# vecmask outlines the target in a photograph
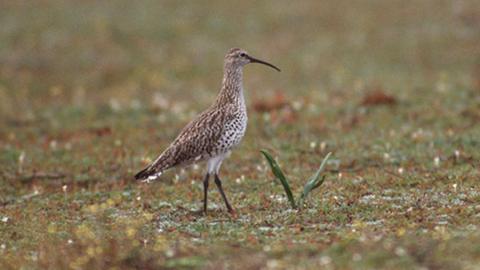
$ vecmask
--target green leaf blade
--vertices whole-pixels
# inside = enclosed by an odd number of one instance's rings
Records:
[[[309,180],[304,186],[304,188],[300,196],[298,202],[300,203],[298,204],[301,208],[303,206],[305,198],[307,197],[310,192],[317,188],[318,188],[324,183],[326,176],[320,177],[323,171],[326,164],[332,153],[330,151],[325,157],[322,162],[319,168],[316,172]]]
[[[296,204],[289,184],[288,181],[280,167],[271,155],[265,150],[260,150],[260,152],[264,155],[268,162],[270,166],[271,170],[274,175],[281,183],[284,189],[291,206],[294,209],[296,209]]]

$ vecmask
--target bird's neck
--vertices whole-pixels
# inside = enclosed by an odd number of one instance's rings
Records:
[[[242,67],[233,67],[226,65],[224,69],[224,73],[221,90],[217,98],[217,103],[221,104],[230,103],[234,103],[242,105],[245,105],[244,99],[243,88],[243,71]]]

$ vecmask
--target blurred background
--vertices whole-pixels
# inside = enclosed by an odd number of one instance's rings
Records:
[[[403,100],[420,99],[433,93],[437,98],[429,101],[439,101],[438,93],[453,91],[458,95],[466,95],[464,90],[479,87],[478,82],[480,14],[478,1],[426,1],[307,1],[297,4],[286,1],[240,1],[236,2],[212,1],[196,1],[188,4],[175,1],[81,1],[3,1],[1,5],[0,90],[2,115],[10,119],[28,119],[42,116],[35,114],[37,109],[64,107],[68,105],[84,108],[108,104],[121,108],[161,106],[161,96],[168,101],[186,103],[196,109],[207,105],[218,91],[221,78],[223,56],[230,47],[243,47],[253,55],[269,60],[283,68],[284,72],[276,74],[255,66],[247,68],[246,82],[250,98],[259,98],[279,90],[299,99],[302,95],[314,95],[322,101],[329,100],[331,93],[336,92],[353,98],[370,85],[380,85]]]
[[[293,224],[280,210],[287,203],[272,198],[283,191],[273,181],[258,150],[266,147],[285,165],[294,187],[299,187],[317,166],[328,151],[334,151],[334,158],[329,165],[334,181],[326,180],[321,199],[311,202],[332,207],[312,207],[312,223],[325,225],[326,236],[304,234],[305,239],[316,241],[324,248],[348,234],[355,221],[372,223],[366,227],[378,229],[381,235],[390,236],[412,224],[413,231],[427,228],[428,244],[416,248],[416,236],[410,238],[417,250],[429,249],[438,232],[435,228],[447,214],[454,230],[478,223],[479,208],[472,205],[478,202],[478,168],[480,135],[480,0],[463,0],[265,1],[73,1],[48,0],[42,1],[0,1],[0,205],[9,205],[6,215],[12,220],[23,215],[29,218],[10,224],[7,217],[1,239],[8,239],[7,248],[15,246],[29,256],[28,250],[48,250],[48,245],[64,245],[82,221],[65,220],[65,216],[83,216],[108,239],[118,237],[108,220],[90,219],[82,207],[92,207],[123,192],[115,209],[128,209],[127,216],[162,213],[169,221],[180,233],[171,235],[195,245],[190,232],[228,237],[211,227],[187,227],[182,209],[164,207],[165,201],[195,209],[201,198],[200,169],[174,171],[149,188],[134,182],[131,177],[164,149],[190,119],[212,103],[220,88],[224,56],[230,47],[241,47],[254,56],[272,63],[283,69],[281,74],[258,64],[245,67],[244,78],[250,123],[242,145],[223,166],[227,193],[246,218],[240,232],[232,237],[234,242],[245,238],[241,230],[257,233],[254,220],[270,219],[270,223]],[[371,194],[383,194],[384,190],[391,190],[403,200],[381,202],[383,208],[368,209],[359,202]],[[42,240],[53,219],[64,225],[63,235],[52,234],[44,247],[33,246],[29,239]],[[422,219],[406,214],[392,218],[386,215],[421,205],[426,195],[431,201],[424,204],[437,206],[418,213]],[[445,264],[441,251],[426,255],[432,259],[410,264],[436,268]],[[62,211],[63,194],[74,194],[78,207]],[[454,204],[458,197],[449,197],[453,186],[464,193],[462,204]],[[271,215],[257,217],[259,205],[265,205]],[[344,252],[369,252],[360,244]],[[448,203],[459,208],[453,216],[444,206]],[[81,256],[87,243],[67,256]],[[10,265],[21,265],[12,250]],[[44,265],[51,265],[52,258],[39,256]],[[385,248],[388,258],[397,256],[393,249]],[[152,243],[157,231],[153,228],[150,236],[144,236]],[[68,265],[58,254],[58,268]],[[24,205],[32,196],[44,199]],[[292,243],[290,239],[278,237],[280,243]],[[459,256],[452,247],[452,262]],[[252,243],[253,250],[263,250],[260,245]]]

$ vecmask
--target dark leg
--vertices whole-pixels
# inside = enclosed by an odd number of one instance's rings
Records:
[[[233,211],[233,210],[228,201],[223,190],[221,181],[218,176],[219,175],[215,174],[215,184],[216,184],[223,199],[229,212],[232,213]]]
[[[209,173],[207,173],[205,177],[203,182],[204,190],[204,203],[203,208],[205,215],[207,212],[207,198],[209,182]]]

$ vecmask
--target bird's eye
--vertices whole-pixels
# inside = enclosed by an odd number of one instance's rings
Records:
[[[244,53],[240,53],[241,58],[242,57],[245,57],[247,55]]]

